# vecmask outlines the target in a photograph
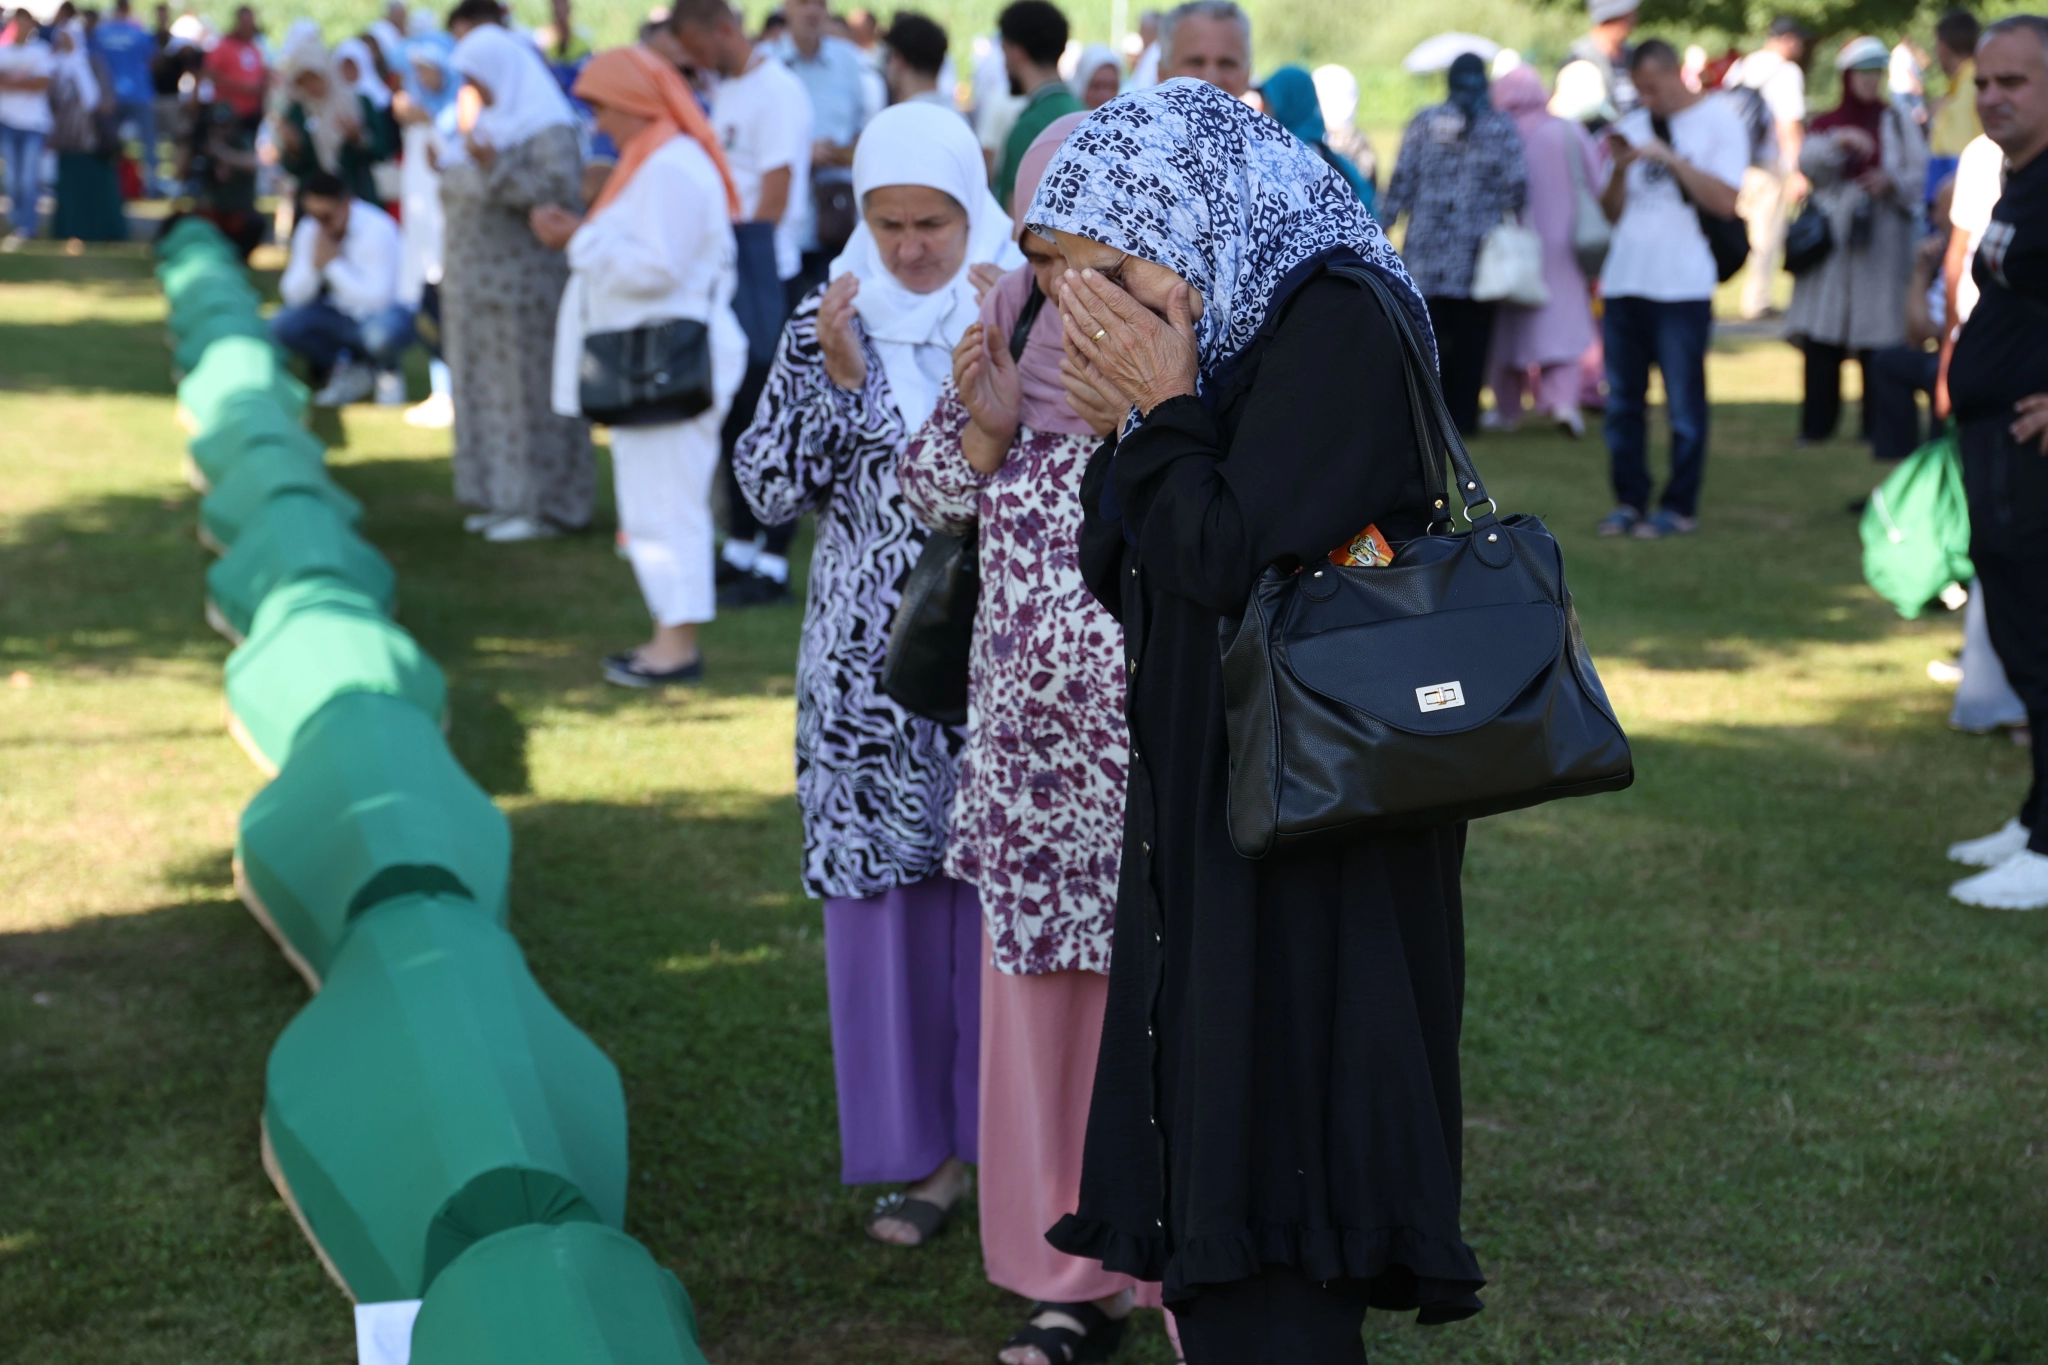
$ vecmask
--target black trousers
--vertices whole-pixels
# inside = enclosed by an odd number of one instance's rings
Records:
[[[1832,438],[1838,426],[1842,407],[1841,386],[1841,367],[1852,355],[1861,369],[1865,396],[1860,434],[1869,435],[1871,423],[1870,395],[1872,388],[1871,350],[1851,351],[1845,347],[1808,340],[1803,343],[1805,359],[1804,392],[1801,408],[1799,435],[1807,440],[1820,441]]]
[[[1874,459],[1894,462],[1910,454],[1930,436],[1923,436],[1918,400],[1919,393],[1933,394],[1938,366],[1938,355],[1915,346],[1903,345],[1873,351],[1863,365],[1866,387],[1863,403]]]
[[[1197,1298],[1173,1307],[1187,1365],[1367,1365],[1362,1335],[1367,1305],[1362,1293],[1340,1283],[1327,1288],[1307,1279],[1289,1265],[1267,1265],[1253,1278],[1204,1288]]]
[[[1462,434],[1470,436],[1478,431],[1480,393],[1484,383],[1497,304],[1447,296],[1432,296],[1426,300],[1437,342],[1441,388],[1451,416]]]
[[[726,531],[729,538],[738,541],[760,540],[765,553],[786,557],[798,526],[795,520],[772,527],[763,526],[743,497],[733,470],[733,457],[738,441],[751,424],[771,367],[751,364],[735,396],[722,429],[722,461],[726,500]],[[785,320],[817,282],[802,272],[785,282]]]
[[[2010,436],[2007,415],[1962,425],[1959,435],[1971,524],[1971,560],[1977,571],[1990,638],[2013,688],[2025,706],[2032,735],[2032,783],[2018,818],[2032,830],[2029,849],[2048,856],[2048,821],[2043,806],[2048,797],[2048,460],[2035,445],[2021,445]]]

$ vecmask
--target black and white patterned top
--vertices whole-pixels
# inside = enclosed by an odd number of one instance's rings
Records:
[[[1404,212],[1410,216],[1402,254],[1419,290],[1427,297],[1469,297],[1480,242],[1508,213],[1521,210],[1526,201],[1528,172],[1521,138],[1513,120],[1488,104],[1469,123],[1463,110],[1448,101],[1422,110],[1409,123],[1390,183],[1377,207],[1385,222],[1392,223]]]
[[[740,491],[761,522],[778,525],[810,509],[817,517],[797,669],[796,789],[805,827],[804,881],[814,897],[864,898],[924,879],[941,871],[962,741],[961,732],[910,714],[880,692],[880,678],[900,583],[921,552],[927,533],[903,500],[894,466],[908,438],[878,355],[862,331],[868,378],[860,391],[843,390],[827,376],[815,326],[822,290],[802,301],[784,331],[751,425],[735,447],[734,471]]]

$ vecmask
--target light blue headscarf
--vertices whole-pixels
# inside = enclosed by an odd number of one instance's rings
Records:
[[[1065,230],[1165,266],[1202,292],[1205,307],[1196,329],[1202,374],[1209,382],[1254,339],[1273,307],[1317,259],[1349,253],[1383,277],[1407,306],[1427,349],[1435,350],[1426,306],[1390,242],[1340,174],[1278,123],[1208,83],[1181,77],[1116,99],[1091,114],[1061,145],[1023,218],[1027,226],[1043,235]]]
[[[405,74],[408,92],[413,100],[437,122],[445,110],[452,109],[463,79],[452,69],[451,58],[455,43],[446,33],[436,32],[409,39],[404,47],[407,66]],[[418,76],[420,67],[434,66],[441,74],[440,92],[429,92]]]

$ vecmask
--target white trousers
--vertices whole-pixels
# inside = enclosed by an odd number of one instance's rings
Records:
[[[1772,287],[1781,262],[1790,206],[1786,197],[1786,175],[1772,169],[1753,167],[1746,169],[1738,198],[1738,210],[1747,222],[1752,247],[1740,302],[1741,316],[1747,319],[1761,318],[1772,304]]]
[[[720,461],[722,405],[687,422],[641,427],[612,427],[610,436],[617,507],[630,561],[652,618],[661,626],[707,622],[715,618],[714,522],[709,498]]]

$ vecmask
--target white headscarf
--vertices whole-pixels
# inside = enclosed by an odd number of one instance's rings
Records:
[[[301,103],[317,163],[330,172],[339,173],[344,123],[360,124],[361,108],[356,92],[343,84],[334,61],[323,43],[317,24],[303,20],[294,24],[285,39],[280,74],[286,100]],[[327,92],[318,102],[307,102],[294,86],[302,74],[315,74],[324,80]]]
[[[483,24],[470,31],[455,48],[451,61],[456,71],[490,91],[491,102],[482,109],[473,132],[477,139],[502,150],[513,148],[553,126],[575,126],[575,113],[534,46],[495,24]]]
[[[72,87],[80,106],[89,114],[97,110],[101,99],[101,90],[93,68],[82,21],[75,18],[63,24],[59,30],[69,41],[69,50],[55,53],[55,69]]]
[[[1356,78],[1345,66],[1327,64],[1315,69],[1312,76],[1327,134],[1335,136],[1352,130],[1360,97],[1360,89]]]
[[[336,44],[332,55],[337,71],[342,60],[352,61],[356,65],[358,74],[354,84],[355,93],[369,99],[373,107],[381,109],[389,106],[390,93],[379,77],[377,65],[368,44],[358,37],[350,37]]]
[[[1012,237],[1012,223],[990,194],[980,145],[965,121],[951,111],[928,103],[904,103],[886,108],[866,126],[857,145],[852,171],[856,203],[864,205],[868,192],[884,186],[911,185],[939,189],[964,207],[969,219],[968,247],[962,266],[950,281],[927,295],[906,289],[888,270],[864,220],[828,272],[833,279],[851,271],[861,282],[854,306],[883,363],[895,401],[909,431],[917,430],[934,409],[942,383],[951,373],[951,350],[980,313],[967,267],[989,261],[1008,271],[1025,263]]]
[[[1124,75],[1122,62],[1113,49],[1103,44],[1092,44],[1083,48],[1068,80],[1069,87],[1076,98],[1085,99],[1088,85],[1094,74],[1104,66],[1116,68],[1120,91],[1122,87]]]

